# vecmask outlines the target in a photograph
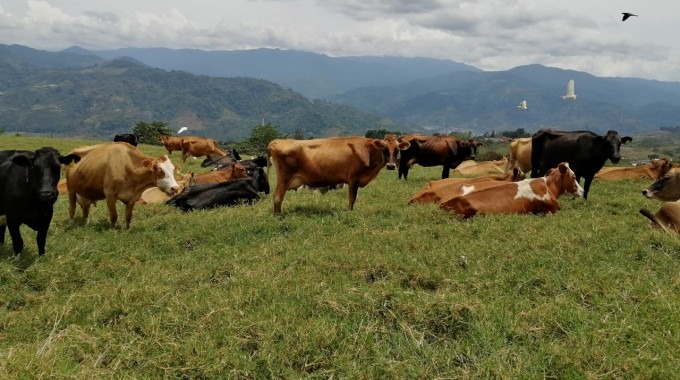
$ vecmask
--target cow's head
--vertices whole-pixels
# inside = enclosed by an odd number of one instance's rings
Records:
[[[457,155],[463,157],[463,159],[469,159],[474,160],[476,157],[478,147],[483,145],[483,143],[479,142],[470,139],[467,141],[458,141],[458,150]]]
[[[575,194],[582,198],[584,194],[584,190],[576,179],[576,176],[569,166],[568,162],[562,162],[555,168],[549,170],[545,176],[548,177],[548,181],[554,181],[560,190],[559,194],[566,193]]]
[[[666,158],[659,159],[655,159],[651,161],[651,170],[655,175],[656,179],[663,177],[672,167],[672,163]]]
[[[399,155],[399,151],[408,149],[410,147],[410,143],[406,141],[400,141],[395,135],[389,134],[384,136],[384,140],[375,140],[377,145],[378,145],[383,149],[383,153],[385,161],[387,170],[394,170],[397,165],[397,159]]]
[[[647,188],[642,191],[642,195],[650,199],[657,199],[663,201],[673,202],[680,199],[680,171],[677,169],[672,169],[662,177],[655,181]]]
[[[621,144],[624,144],[633,140],[628,136],[621,138],[617,131],[611,130],[610,129],[604,137],[605,144],[610,153],[608,157],[614,165],[621,160],[620,149]]]
[[[166,193],[171,195],[176,193],[179,189],[179,186],[175,179],[174,175],[175,167],[166,155],[164,155],[152,160],[144,160],[144,165],[152,171],[156,178],[156,186]]]
[[[18,154],[11,158],[14,164],[27,168],[27,176],[25,180],[28,185],[28,191],[36,196],[39,201],[46,202],[55,202],[58,195],[57,185],[60,178],[61,164],[67,165],[71,163],[77,163],[80,159],[79,155],[71,154],[63,157],[57,150],[51,147],[44,147],[34,152],[32,155]]]

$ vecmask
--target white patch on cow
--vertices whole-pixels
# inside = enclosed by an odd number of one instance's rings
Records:
[[[174,193],[179,187],[179,186],[174,177],[175,167],[169,159],[158,163],[158,167],[163,171],[164,175],[163,177],[157,180],[157,187],[169,194]]]
[[[576,194],[580,197],[582,198],[584,193],[584,189],[583,189],[578,181],[574,180],[575,183],[577,188]],[[566,165],[569,171],[569,173],[575,177],[575,173],[569,168],[569,163],[566,163]]]
[[[475,190],[475,186],[473,185],[470,186],[464,185],[460,187],[463,192],[462,195],[464,196],[469,194]]]
[[[535,200],[546,201],[550,200],[550,194],[547,190],[547,184],[546,177],[535,179],[527,179],[522,181],[516,182],[517,186],[517,192],[514,199],[522,199]],[[546,193],[542,196],[538,196],[532,189],[530,183],[533,181],[543,181],[546,187]]]

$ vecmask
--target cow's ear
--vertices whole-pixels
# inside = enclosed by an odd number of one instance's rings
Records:
[[[12,157],[12,161],[16,164],[22,166],[30,166],[31,164],[31,160],[25,155],[21,154],[17,154]]]
[[[410,146],[411,145],[410,143],[406,141],[403,141],[398,144],[398,148],[401,150],[407,150]]]
[[[372,143],[376,148],[380,148],[380,149],[384,148],[384,144],[382,140],[374,139],[372,142]]]
[[[76,163],[80,161],[81,157],[75,154],[70,154],[66,156],[59,156],[59,162],[62,164],[67,165],[72,163]]]
[[[622,143],[624,143],[624,144],[628,142],[631,142],[632,141],[632,137],[627,136],[622,138]]]
[[[150,170],[153,170],[154,166],[154,161],[150,159],[145,159],[142,161],[142,165]]]

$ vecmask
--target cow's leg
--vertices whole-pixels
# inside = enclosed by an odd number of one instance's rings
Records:
[[[442,177],[442,179],[449,178],[450,166],[446,164],[444,165],[443,166],[441,179]]]
[[[18,223],[7,221],[7,227],[9,231],[12,241],[13,249],[16,256],[23,250],[24,244],[23,240],[20,233],[20,224]]]
[[[349,210],[353,210],[353,207],[357,197],[359,187],[357,182],[350,182],[349,185]]]
[[[3,223],[3,225],[0,225],[0,244],[4,244],[5,239],[5,235],[6,227]]]
[[[114,195],[110,195],[106,194],[106,199],[107,207],[109,212],[110,222],[112,226],[116,226],[115,225],[117,221],[117,212],[116,207],[117,197]]]
[[[125,215],[126,225],[126,229],[129,229],[131,221],[133,210],[135,203],[134,201],[130,201],[126,206]]]
[[[590,177],[584,177],[585,179],[583,189],[584,187],[584,191],[583,198],[586,199],[587,199],[587,195],[589,190],[589,188],[593,179],[593,176],[588,176]]]
[[[77,196],[75,192],[68,191],[69,207],[69,220],[73,220],[75,216],[76,205],[77,201]]]
[[[274,214],[281,214],[281,205],[286,192],[286,188],[285,183],[279,182],[281,181],[277,181],[277,186],[274,195],[273,199],[274,209]]]

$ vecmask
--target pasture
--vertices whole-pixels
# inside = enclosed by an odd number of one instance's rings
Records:
[[[647,181],[593,182],[588,201],[562,196],[562,212],[549,216],[493,215],[462,221],[432,205],[407,205],[408,198],[441,172],[440,168],[413,167],[408,182],[397,180],[397,171],[385,171],[359,192],[354,211],[347,211],[347,188],[322,195],[308,191],[288,192],[283,203],[283,218],[273,217],[271,194],[255,204],[186,213],[163,204],[136,206],[130,229],[111,228],[103,201],[93,208],[88,225],[68,222],[66,197],[58,199],[44,257],[38,257],[33,230],[21,227],[26,246],[19,260],[14,260],[8,236],[0,254],[0,378],[298,378],[674,378],[680,371],[680,240],[651,228],[638,211],[643,206],[655,212],[660,203],[641,196]],[[35,149],[47,144],[65,153],[76,147],[97,142],[0,136],[0,149]],[[140,145],[142,152],[158,157],[164,148]],[[199,160],[189,159],[182,169],[200,171]],[[272,167],[269,183],[276,184]],[[177,151],[170,158],[179,164]]]

